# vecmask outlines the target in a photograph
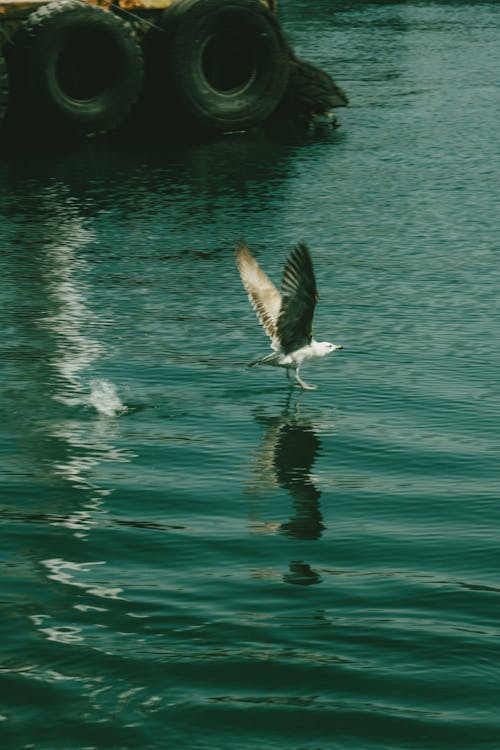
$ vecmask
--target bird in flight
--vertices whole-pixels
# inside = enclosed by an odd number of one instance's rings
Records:
[[[302,243],[298,244],[291,253],[285,265],[281,283],[281,294],[260,267],[245,242],[241,241],[236,249],[237,263],[241,278],[251,303],[261,324],[271,340],[272,353],[251,363],[249,367],[262,364],[286,368],[287,376],[290,380],[290,370],[293,370],[296,381],[302,389],[315,389],[300,378],[299,368],[307,361],[327,354],[344,347],[327,342],[316,342],[312,336],[312,323],[315,306],[318,297],[315,277],[311,257],[307,246]]]

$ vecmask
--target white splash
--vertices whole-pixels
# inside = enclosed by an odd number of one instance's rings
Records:
[[[106,380],[92,380],[90,383],[90,394],[87,401],[93,406],[100,415],[111,417],[118,416],[125,413],[127,409],[118,396],[116,388],[113,384]]]

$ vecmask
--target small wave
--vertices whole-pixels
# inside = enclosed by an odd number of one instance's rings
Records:
[[[126,413],[127,408],[122,402],[119,397],[115,386],[107,380],[92,380],[90,383],[90,393],[88,401],[96,410],[99,414],[111,417]]]

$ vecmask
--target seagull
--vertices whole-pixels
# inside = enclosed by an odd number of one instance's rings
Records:
[[[245,242],[241,241],[236,250],[237,264],[244,287],[260,322],[271,341],[272,353],[249,364],[251,366],[264,364],[286,368],[288,380],[292,369],[296,380],[301,388],[309,390],[316,387],[307,384],[300,378],[299,369],[306,361],[320,357],[344,347],[327,342],[316,342],[312,336],[312,323],[315,306],[318,297],[315,277],[311,257],[307,246],[301,242],[294,248],[285,265],[281,283],[281,294],[260,267]]]

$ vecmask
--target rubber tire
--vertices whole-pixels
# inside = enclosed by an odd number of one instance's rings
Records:
[[[89,135],[108,131],[117,127],[131,110],[140,93],[143,73],[142,52],[131,26],[111,11],[76,0],[61,0],[43,5],[29,15],[14,39],[14,78],[16,85],[16,100],[29,120],[46,129],[69,135]]]
[[[175,100],[190,121],[207,129],[224,132],[247,129],[267,119],[279,105],[287,86],[289,71],[287,45],[276,19],[259,0],[179,0],[163,13],[163,22],[167,35],[168,63],[172,92]]]
[[[0,125],[3,121],[6,113],[9,93],[9,82],[6,63],[4,58],[2,49],[0,47]]]

